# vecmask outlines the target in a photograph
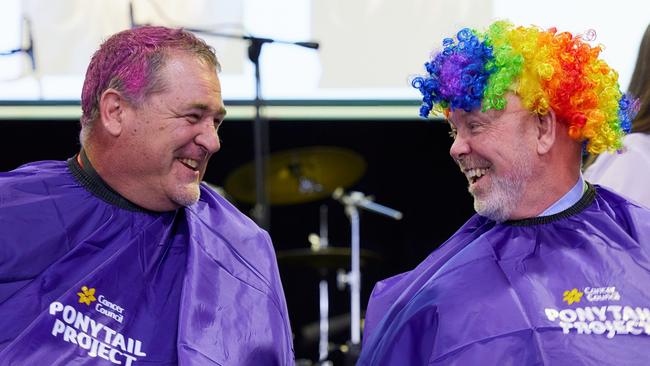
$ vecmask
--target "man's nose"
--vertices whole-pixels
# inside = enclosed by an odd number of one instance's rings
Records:
[[[468,141],[464,137],[459,134],[457,134],[450,148],[450,154],[453,159],[458,160],[464,155],[468,154],[471,150]]]
[[[202,124],[199,132],[195,138],[195,142],[202,147],[210,154],[217,152],[220,148],[220,142],[219,138],[218,133],[213,123],[206,123]]]

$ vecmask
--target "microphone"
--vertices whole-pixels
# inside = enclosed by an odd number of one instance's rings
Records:
[[[361,192],[353,191],[346,195],[341,187],[339,187],[333,192],[332,197],[347,206],[356,206],[375,213],[397,220],[401,220],[403,216],[402,212],[393,209],[376,203],[372,201],[372,198],[366,196]]]
[[[315,50],[319,49],[319,43],[317,42],[295,42],[296,45],[311,49],[315,49]]]

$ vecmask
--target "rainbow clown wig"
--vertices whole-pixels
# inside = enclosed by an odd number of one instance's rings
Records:
[[[419,114],[425,118],[432,112],[447,114],[456,109],[467,111],[494,109],[501,110],[506,106],[506,93],[513,92],[521,98],[524,106],[532,112],[543,115],[552,109],[560,122],[568,125],[571,138],[584,143],[588,153],[597,154],[607,150],[614,151],[621,148],[623,135],[629,132],[638,102],[620,91],[618,83],[618,73],[598,58],[601,46],[592,47],[586,42],[594,40],[594,33],[583,36],[574,36],[568,32],[558,33],[554,27],[546,31],[536,27],[517,27],[506,21],[494,22],[484,33],[465,28],[459,31],[455,40],[449,37],[443,40],[443,49],[424,65],[428,75],[415,77],[411,84],[423,94],[423,102]]]

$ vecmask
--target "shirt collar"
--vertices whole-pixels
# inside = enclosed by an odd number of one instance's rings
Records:
[[[567,193],[538,216],[549,216],[563,211],[571,207],[578,202],[581,198],[586,188],[583,176],[580,174],[577,182]]]

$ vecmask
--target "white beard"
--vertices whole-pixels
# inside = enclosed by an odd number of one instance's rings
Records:
[[[481,198],[470,189],[470,192],[474,198],[474,208],[478,214],[500,223],[508,220],[515,209],[521,200],[525,186],[533,174],[531,164],[532,160],[530,154],[521,151],[519,156],[522,157],[516,161],[511,174],[507,176],[491,176],[492,182],[491,186],[486,189]]]
[[[179,184],[172,199],[175,203],[181,206],[188,206],[192,205],[198,201],[200,197],[200,190],[199,183],[193,183],[191,184]]]

